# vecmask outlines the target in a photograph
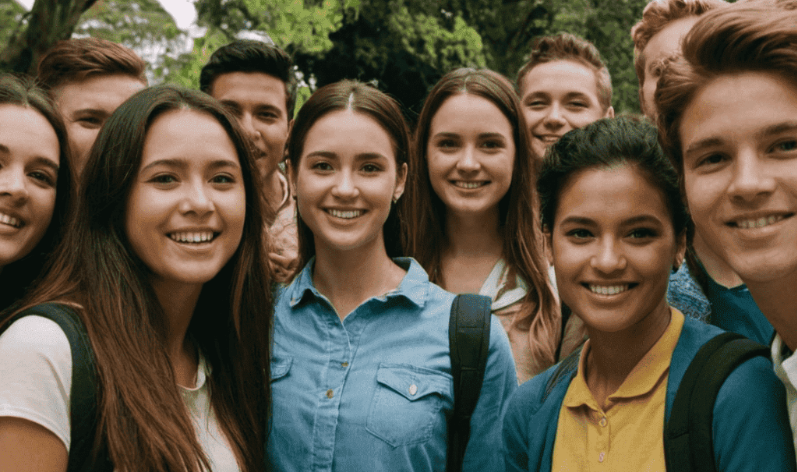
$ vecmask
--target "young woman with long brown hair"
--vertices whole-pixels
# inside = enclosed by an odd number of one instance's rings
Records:
[[[408,230],[406,234],[407,251],[428,271],[431,281],[454,293],[478,293],[493,298],[493,313],[500,318],[512,345],[519,383],[524,382],[571,352],[584,338],[576,318],[562,331],[559,306],[549,281],[548,268],[544,260],[533,190],[535,168],[524,117],[517,96],[508,80],[490,70],[459,69],[446,74],[429,93],[419,118],[415,138],[415,148],[407,190]]]
[[[0,77],[0,176],[0,310],[5,309],[21,298],[42,270],[48,257],[60,239],[68,208],[72,200],[73,180],[68,157],[69,153],[66,131],[59,114],[44,92],[27,79],[3,73]]]
[[[305,267],[279,295],[275,313],[273,364],[272,368],[273,426],[269,436],[268,457],[275,470],[302,472],[310,470],[417,472],[446,470],[449,418],[453,415],[454,397],[448,326],[454,295],[430,283],[424,270],[412,259],[400,257],[401,199],[405,188],[410,134],[397,101],[373,87],[355,81],[342,81],[318,89],[298,112],[288,143],[291,185],[297,201],[300,256]],[[500,421],[508,396],[516,388],[514,366],[506,336],[493,319],[481,394],[470,419],[470,438],[464,453],[463,471],[503,470],[503,459],[500,449]]]
[[[200,92],[160,85],[137,93],[114,113],[100,132],[83,173],[75,215],[46,277],[24,302],[24,308],[52,301],[74,311],[85,328],[96,363],[97,416],[96,447],[106,451],[114,470],[263,471],[269,400],[269,327],[272,313],[271,278],[263,232],[262,201],[255,163],[236,123],[215,101]],[[0,470],[65,471],[70,444],[87,439],[70,437],[70,346],[58,325],[38,316],[26,316],[11,324],[0,339]]]

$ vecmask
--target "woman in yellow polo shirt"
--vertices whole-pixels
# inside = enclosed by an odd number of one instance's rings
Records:
[[[552,149],[543,166],[538,183],[544,229],[561,299],[584,321],[590,339],[582,350],[524,385],[513,396],[505,418],[504,435],[507,470],[567,470],[666,471],[663,432],[675,395],[686,368],[702,345],[722,331],[689,318],[669,306],[666,297],[669,273],[683,262],[688,215],[680,197],[677,176],[658,145],[654,126],[631,118],[601,120],[564,136]],[[766,359],[759,357],[746,361],[733,371],[721,388],[714,406],[713,441],[715,462],[719,470],[795,470],[795,461],[783,390]]]

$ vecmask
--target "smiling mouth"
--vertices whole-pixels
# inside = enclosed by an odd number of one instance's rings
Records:
[[[490,181],[480,181],[476,182],[472,181],[451,181],[454,186],[465,189],[474,189],[482,187],[487,185]]]
[[[16,228],[20,228],[23,226],[23,222],[18,219],[2,213],[0,213],[0,223]]]
[[[631,288],[635,287],[638,284],[628,284],[608,285],[582,284],[592,292],[596,294],[603,295],[616,295],[627,291]]]
[[[561,137],[562,136],[535,136],[536,138],[542,142],[547,145],[555,144]]]
[[[220,233],[202,231],[204,232],[181,232],[168,234],[169,238],[178,243],[197,244],[210,242],[216,238]]]
[[[793,216],[790,214],[786,215],[775,215],[767,217],[763,217],[752,219],[739,220],[729,223],[730,226],[736,227],[742,229],[760,228],[768,226],[783,220],[788,217]]]
[[[351,219],[356,218],[360,216],[366,212],[362,210],[340,210],[330,209],[325,211],[336,218],[347,219]]]

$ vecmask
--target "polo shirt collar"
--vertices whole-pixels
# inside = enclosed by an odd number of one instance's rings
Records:
[[[607,402],[610,406],[620,399],[629,399],[643,396],[653,391],[663,375],[668,373],[673,352],[680,336],[684,322],[684,315],[675,309],[671,307],[671,320],[665,331],[659,339],[631,371],[617,391],[607,397]],[[586,357],[590,348],[589,339],[582,350],[579,361],[578,371],[563,401],[563,406],[575,408],[585,405],[594,410],[601,411],[587,385],[584,373],[585,369]]]
[[[393,258],[394,262],[407,272],[398,287],[379,298],[384,300],[401,297],[411,302],[419,308],[423,307],[427,298],[430,282],[427,274],[417,261],[408,257]],[[313,256],[289,288],[289,304],[292,308],[306,299],[314,298],[319,299],[325,298],[316,289],[313,284],[312,275],[316,256]]]

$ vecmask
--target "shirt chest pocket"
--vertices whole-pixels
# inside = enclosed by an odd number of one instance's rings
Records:
[[[272,358],[270,366],[270,379],[272,383],[280,379],[285,377],[289,374],[292,363],[293,357],[280,357],[278,358]]]
[[[377,372],[377,385],[369,410],[366,427],[369,432],[394,447],[428,441],[432,435],[436,421],[444,423],[445,417],[441,412],[444,398],[450,397],[451,379],[449,375],[429,369],[421,368],[410,365],[390,364],[381,364]]]

